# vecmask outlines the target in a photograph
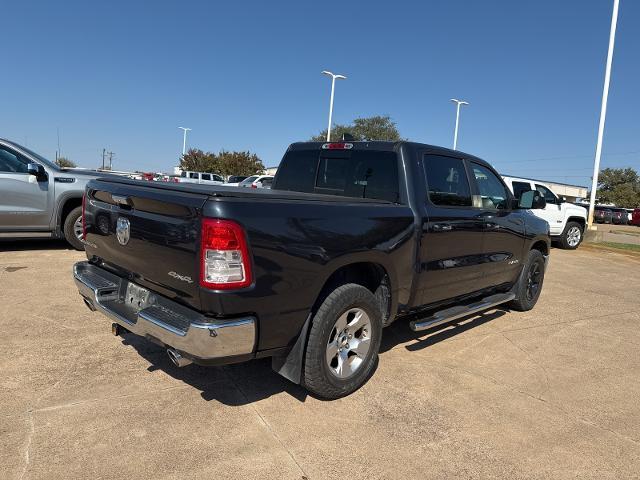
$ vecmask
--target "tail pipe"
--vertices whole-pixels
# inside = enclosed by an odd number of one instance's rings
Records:
[[[183,357],[178,351],[172,348],[167,349],[167,353],[170,359],[175,366],[179,367],[183,367],[192,363],[192,361],[187,358]]]

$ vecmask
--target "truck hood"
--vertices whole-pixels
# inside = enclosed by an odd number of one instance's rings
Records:
[[[586,219],[588,214],[587,210],[583,207],[579,206],[569,203],[564,203],[563,206],[565,210],[570,216],[581,217],[585,219]]]

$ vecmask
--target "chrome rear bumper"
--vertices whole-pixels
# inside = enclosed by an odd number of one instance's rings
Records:
[[[173,348],[197,360],[207,360],[251,354],[254,350],[256,339],[256,319],[250,316],[226,320],[214,320],[151,291],[136,304],[127,301],[127,293],[136,289],[136,284],[85,261],[76,263],[73,268],[75,282],[81,295],[91,310],[98,310],[129,331]]]

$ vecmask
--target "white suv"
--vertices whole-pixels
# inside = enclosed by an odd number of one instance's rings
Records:
[[[564,198],[556,196],[547,185],[541,182],[522,178],[503,176],[504,181],[517,199],[523,192],[534,190],[540,192],[545,199],[547,204],[544,209],[532,210],[535,215],[547,221],[550,227],[550,233],[552,240],[558,242],[563,249],[576,249],[582,241],[587,219],[587,209],[565,201]]]
[[[180,176],[179,183],[195,183],[200,184],[221,185],[225,183],[223,178],[217,174],[211,173],[200,172],[190,171],[182,171]]]

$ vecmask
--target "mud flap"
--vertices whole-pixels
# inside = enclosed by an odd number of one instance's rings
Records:
[[[311,319],[311,314],[309,314],[294,345],[286,357],[272,357],[272,369],[284,377],[296,384],[300,384],[302,379],[302,369],[308,331]]]

